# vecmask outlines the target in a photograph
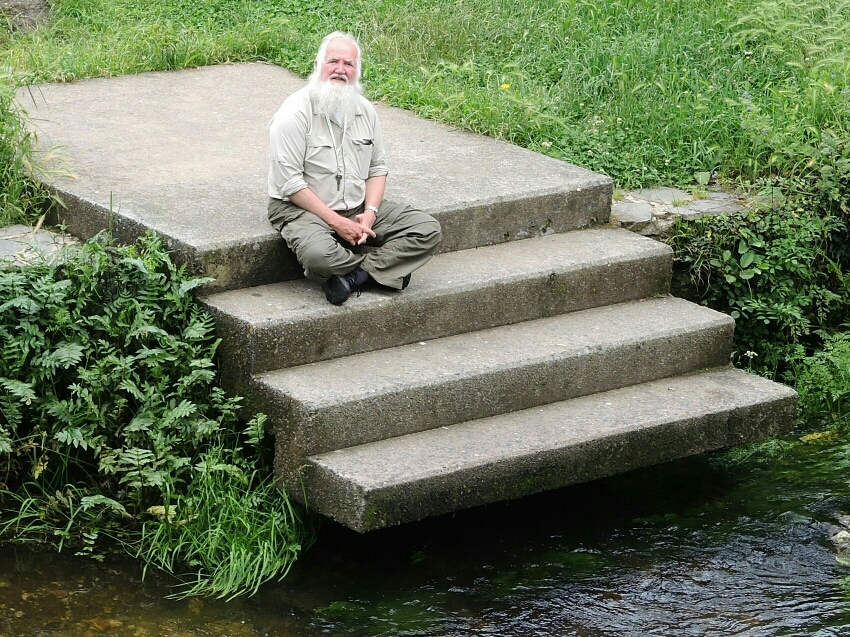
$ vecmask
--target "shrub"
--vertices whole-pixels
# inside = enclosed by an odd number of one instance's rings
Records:
[[[261,452],[262,417],[255,418],[242,433],[237,416],[239,398],[227,397],[217,385],[213,358],[218,342],[213,336],[213,321],[193,300],[192,291],[207,280],[191,277],[172,263],[159,239],[151,233],[131,246],[113,246],[103,235],[78,249],[65,249],[61,265],[43,263],[0,271],[0,454],[3,470],[0,479],[0,535],[17,542],[37,541],[96,555],[106,548],[102,540],[111,536],[131,552],[166,570],[187,566],[200,568],[200,583],[189,592],[225,595],[251,590],[285,568],[298,555],[302,530],[297,513],[274,486]],[[251,508],[265,510],[275,521],[253,550],[260,554],[275,546],[273,561],[263,557],[264,568],[254,568],[219,584],[214,573],[229,566],[223,561],[198,559],[178,536],[212,523],[211,514],[246,520]],[[240,489],[245,496],[223,503],[203,486],[212,482]],[[222,535],[218,546],[245,543],[218,526],[212,530]]]
[[[796,356],[798,345],[807,348],[818,345],[818,330],[837,327],[845,318],[850,301],[850,291],[842,273],[828,252],[831,241],[846,231],[842,221],[830,215],[822,215],[812,209],[798,208],[787,202],[784,207],[772,206],[678,223],[669,241],[675,251],[674,292],[731,315],[736,320],[735,354],[739,362],[749,360],[749,366],[773,377],[785,370],[786,362]]]
[[[794,385],[799,394],[798,410],[801,420],[811,423],[817,423],[846,430],[850,427],[850,326],[844,325],[844,332],[832,333],[822,332],[823,348],[807,357],[800,349],[797,357],[793,361],[785,380]]]

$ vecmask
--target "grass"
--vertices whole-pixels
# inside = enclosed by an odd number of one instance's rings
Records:
[[[30,176],[43,177],[47,176],[50,157],[36,150],[34,135],[25,124],[25,117],[14,104],[14,92],[11,87],[0,84],[0,227],[20,223],[33,225],[47,204],[55,201],[47,190],[32,180]]]
[[[358,33],[367,52],[365,82],[371,96],[480,133],[508,140],[611,175],[623,187],[663,183],[685,185],[695,183],[695,175],[720,170],[721,177],[755,177],[793,168],[794,158],[785,157],[789,139],[816,143],[825,129],[846,136],[850,130],[850,3],[827,0],[775,0],[754,4],[750,2],[627,0],[599,3],[587,0],[509,1],[470,0],[343,2],[224,0],[160,2],[56,0],[52,24],[31,34],[0,34],[0,65],[15,84],[137,72],[245,60],[268,60],[306,74],[319,38],[334,27]]]
[[[139,553],[146,565],[152,565],[171,574],[180,574],[183,584],[173,596],[178,598],[199,595],[230,599],[245,594],[254,595],[262,584],[274,579],[283,579],[302,550],[302,542],[308,539],[299,515],[286,496],[277,488],[272,477],[257,471],[247,474],[217,469],[222,459],[210,458],[193,483],[187,496],[174,505],[166,505],[160,517],[144,524]],[[196,568],[193,575],[181,574],[187,566]]]

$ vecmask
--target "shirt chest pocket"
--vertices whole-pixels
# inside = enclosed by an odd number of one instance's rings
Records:
[[[372,155],[374,147],[373,140],[369,138],[352,138],[352,148],[354,156],[354,162],[359,178],[364,180],[368,178]]]
[[[331,141],[327,136],[321,135],[308,135],[306,145],[304,174],[308,176],[315,176],[332,174],[335,175],[338,173],[336,151]]]

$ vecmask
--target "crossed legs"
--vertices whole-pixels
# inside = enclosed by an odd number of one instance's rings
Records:
[[[430,215],[406,205],[383,202],[379,208],[373,228],[377,236],[367,241],[368,251],[354,251],[335,234],[322,220],[290,203],[272,198],[269,204],[269,217],[295,254],[307,278],[319,282],[324,282],[334,275],[342,276],[359,267],[378,283],[392,289],[402,289],[404,278],[423,265],[438,251],[441,238],[440,224]],[[352,219],[363,210],[359,208],[344,213]]]

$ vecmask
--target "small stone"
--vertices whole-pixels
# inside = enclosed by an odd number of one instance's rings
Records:
[[[680,209],[676,212],[686,219],[693,219],[708,215],[727,214],[741,210],[743,207],[730,197],[726,200],[716,199],[704,199],[691,202],[686,206]]]
[[[658,235],[665,235],[669,233],[669,232],[675,224],[675,217],[671,216],[665,218],[659,217],[653,220],[653,225]]]
[[[613,206],[611,216],[625,226],[629,224],[645,223],[651,221],[653,216],[653,208],[649,203],[635,202],[626,202]]]
[[[108,618],[93,618],[86,621],[93,629],[104,632],[112,629],[121,627],[124,623],[122,621]]]
[[[632,193],[636,199],[668,205],[673,205],[674,202],[689,201],[693,198],[689,193],[676,188],[668,188],[649,189],[641,189]]]

